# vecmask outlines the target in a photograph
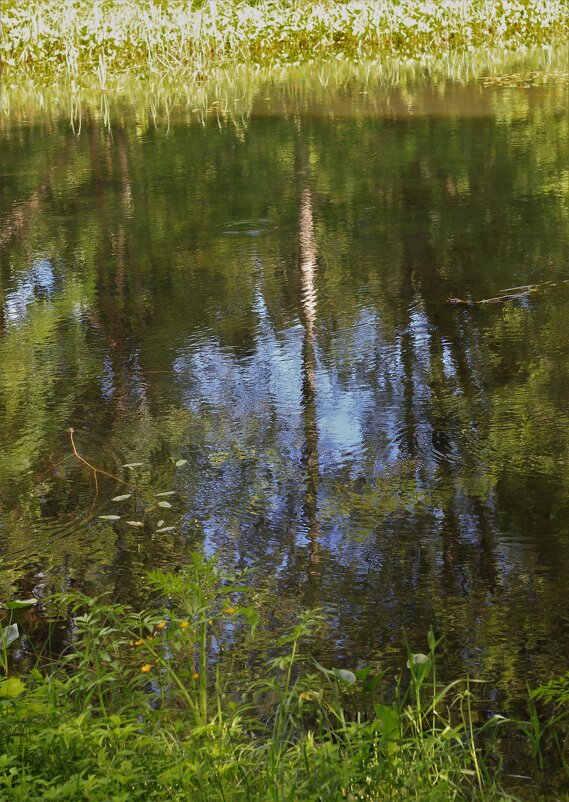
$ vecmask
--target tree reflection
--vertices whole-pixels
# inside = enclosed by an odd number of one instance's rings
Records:
[[[249,131],[172,126],[168,133],[122,125],[109,132],[88,120],[78,140],[59,128],[46,141],[40,129],[4,140],[0,158],[6,176],[26,161],[35,175],[17,177],[0,192],[1,240],[0,375],[0,481],[5,594],[20,580],[29,594],[34,586],[109,588],[127,598],[141,595],[145,571],[156,564],[178,565],[193,546],[221,553],[224,561],[259,566],[277,619],[303,603],[327,605],[335,631],[327,647],[355,658],[400,643],[403,628],[419,642],[431,623],[449,635],[458,662],[512,672],[555,660],[555,648],[543,651],[540,638],[565,629],[557,593],[569,574],[566,459],[569,452],[567,289],[494,309],[450,307],[447,296],[491,297],[501,288],[565,274],[569,212],[559,177],[569,170],[565,133],[556,120],[557,95],[544,89],[536,108],[520,120],[500,94],[496,114],[462,120],[441,116],[336,119],[252,120]],[[175,533],[100,523],[115,489],[106,483],[91,517],[92,478],[69,460],[66,430],[73,424],[87,454],[112,473],[140,460],[143,492],[176,489]],[[171,459],[181,456],[188,462],[178,470]]]
[[[308,149],[299,130],[296,148],[296,172],[299,185],[299,227],[298,234],[301,301],[301,318],[304,328],[304,335],[302,349],[302,402],[304,418],[305,444],[303,459],[303,465],[306,475],[306,489],[304,512],[307,523],[312,562],[317,559],[319,526],[318,517],[318,494],[319,472],[318,439],[316,400],[317,391],[315,341],[316,333],[317,291],[316,287],[317,253],[314,230],[313,205],[310,183]]]

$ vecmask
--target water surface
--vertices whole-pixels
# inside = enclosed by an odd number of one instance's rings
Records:
[[[298,606],[321,605],[330,620],[321,648],[346,664],[399,650],[405,634],[416,649],[424,648],[429,625],[442,635],[451,670],[487,673],[502,690],[562,672],[569,639],[569,613],[565,600],[569,568],[569,283],[569,169],[567,85],[507,88],[449,84],[371,94],[357,85],[346,87],[329,106],[305,103],[284,114],[281,87],[265,88],[245,122],[212,117],[204,126],[175,120],[153,126],[131,114],[109,128],[86,116],[79,132],[66,122],[41,121],[2,127],[0,147],[0,589],[3,597],[77,587],[140,602],[145,573],[154,566],[175,567],[196,547],[230,565],[252,568],[277,621],[286,621]],[[511,302],[472,306],[447,304],[449,296],[480,301],[511,287],[556,282]],[[69,427],[84,458],[139,490],[130,500],[111,502],[130,488],[90,469],[72,454]],[[157,507],[155,493],[170,491],[170,507]],[[119,514],[116,524],[98,517]]]

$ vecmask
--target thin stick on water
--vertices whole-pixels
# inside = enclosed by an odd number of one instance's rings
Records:
[[[69,430],[72,449],[74,454],[77,458],[79,460],[92,470],[97,492],[98,495],[98,481],[97,474],[102,474],[132,489],[135,489],[133,485],[123,480],[115,475],[93,465],[80,454],[77,450],[74,439],[74,430],[71,426]]]

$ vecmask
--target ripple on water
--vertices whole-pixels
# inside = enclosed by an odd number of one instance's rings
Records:
[[[269,220],[264,218],[259,218],[255,219],[230,221],[225,224],[222,230],[222,236],[233,237],[255,238],[260,237],[274,230],[274,226],[272,226]]]
[[[95,478],[95,471],[75,456],[69,434],[61,442],[61,450],[58,455],[44,461],[44,466],[37,476],[31,477],[31,488],[25,488],[22,495],[9,500],[4,509],[4,543],[3,560],[14,563],[19,561],[19,555],[30,556],[30,534],[33,538],[37,553],[43,553],[44,560],[49,553],[64,550],[66,542],[73,542],[73,548],[82,540],[92,553],[90,530],[94,522],[98,521],[98,516],[108,511],[110,499],[121,490],[125,493],[124,486],[106,474],[125,479],[123,466],[126,457],[110,439],[105,439],[85,429],[77,429],[73,435],[78,454],[97,469]]]

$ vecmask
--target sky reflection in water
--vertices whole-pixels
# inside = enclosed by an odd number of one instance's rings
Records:
[[[145,571],[156,565],[175,567],[197,546],[231,564],[255,566],[279,622],[300,604],[324,605],[332,626],[320,648],[351,661],[400,647],[404,630],[419,649],[430,624],[446,636],[445,647],[459,671],[485,668],[505,685],[511,675],[542,677],[569,642],[569,616],[560,600],[569,575],[568,482],[569,290],[563,283],[517,302],[483,307],[450,307],[447,297],[487,298],[510,286],[569,278],[569,157],[563,89],[501,91],[454,86],[452,114],[375,114],[337,115],[293,118],[254,113],[245,132],[223,126],[104,129],[87,120],[78,138],[65,127],[16,127],[4,131],[0,159],[0,348],[2,593],[37,593],[74,584],[92,592],[108,589],[121,599],[140,599]],[[124,463],[143,462],[135,477],[142,492],[122,517],[142,516],[154,492],[177,490],[172,511],[162,513],[175,531],[156,534],[156,521],[148,514],[144,530],[102,522],[97,516],[115,511],[116,485],[105,479],[96,498],[91,473],[69,456],[68,427],[75,427],[80,448],[95,464],[131,480]],[[483,107],[478,116],[459,111]]]

